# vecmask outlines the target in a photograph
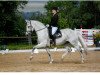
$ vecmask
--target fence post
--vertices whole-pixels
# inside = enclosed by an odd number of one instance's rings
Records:
[[[31,33],[29,33],[28,36],[28,41],[29,45],[32,45]]]

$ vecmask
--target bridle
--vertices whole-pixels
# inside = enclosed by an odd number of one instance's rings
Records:
[[[32,25],[30,20],[29,19],[30,23],[30,29],[31,27],[30,32],[32,32]],[[45,27],[38,30],[36,30],[36,32],[40,31],[48,27],[46,27],[45,25]]]

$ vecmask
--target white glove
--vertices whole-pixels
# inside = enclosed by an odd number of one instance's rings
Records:
[[[46,27],[49,27],[49,24],[47,24]]]

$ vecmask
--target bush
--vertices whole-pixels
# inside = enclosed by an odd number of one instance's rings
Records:
[[[100,32],[97,32],[95,35],[95,39],[96,41],[100,41]]]
[[[94,38],[94,42],[96,46],[96,47],[100,47],[100,32],[99,32],[94,35],[95,37]]]
[[[96,29],[100,29],[100,25],[97,25],[93,28]]]

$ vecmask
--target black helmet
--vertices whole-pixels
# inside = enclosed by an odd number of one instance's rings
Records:
[[[56,10],[57,12],[58,8],[59,7],[52,7],[52,10]]]

